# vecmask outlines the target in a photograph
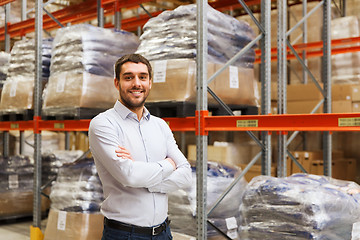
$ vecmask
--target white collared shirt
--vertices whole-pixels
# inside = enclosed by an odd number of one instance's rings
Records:
[[[165,121],[150,114],[146,108],[140,121],[135,114],[117,100],[114,107],[98,115],[91,121],[89,129],[89,144],[103,187],[105,199],[100,209],[105,217],[123,222],[140,226],[153,226],[162,223],[167,216],[168,206],[168,199],[166,193],[182,188],[188,188],[191,183],[191,172],[190,165],[185,157],[179,149],[169,127]],[[117,157],[115,151],[119,145],[125,147],[130,153],[134,161]],[[165,158],[170,157],[177,164],[177,168],[174,172],[172,165]]]

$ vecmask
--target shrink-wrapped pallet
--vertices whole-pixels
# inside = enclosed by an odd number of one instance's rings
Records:
[[[49,82],[44,95],[44,103],[43,108],[45,113],[53,109],[61,113],[68,108],[72,109],[77,108],[96,108],[103,109],[111,107],[118,97],[118,93],[115,88],[113,81],[114,71],[113,67],[117,59],[126,54],[135,52],[139,44],[138,37],[133,34],[128,32],[111,30],[84,24],[59,29],[54,40]]]
[[[10,63],[6,80],[4,83],[3,89],[1,97],[0,108],[3,112],[21,112],[29,109],[33,109],[33,96],[35,76],[36,69],[35,68],[35,62],[34,58],[35,54],[35,43],[33,39],[26,39],[15,42],[15,43],[11,51]],[[41,80],[44,85],[48,79],[51,54],[52,39],[44,39],[42,43],[42,75]]]
[[[0,219],[13,218],[28,216],[31,216],[33,212],[33,189],[34,167],[34,163],[32,159],[26,156],[15,155],[10,157],[1,157],[0,160]],[[43,197],[41,207],[41,211],[44,212],[49,208],[50,204],[49,200]],[[48,193],[48,188],[43,191]]]
[[[343,54],[332,55],[332,79],[333,83],[351,83],[358,84],[360,79],[360,52],[356,52],[342,53]],[[345,38],[360,37],[360,27],[359,18],[355,16],[349,16],[345,17],[339,18],[331,20],[331,36],[333,40]]]
[[[360,186],[353,182],[338,180],[328,177],[315,175],[301,174],[296,174],[285,178],[278,178],[267,176],[263,176],[255,177],[248,185],[243,196],[243,201],[240,209],[242,220],[242,224],[240,228],[241,238],[245,240],[256,239],[287,239],[291,240],[310,239],[325,239],[330,240],[347,239],[351,239],[351,235],[353,223],[360,221]]]
[[[196,169],[192,167],[193,177],[193,185],[188,189],[175,191],[169,194],[169,217],[171,220],[171,229],[175,232],[192,236],[196,236]],[[237,228],[240,221],[239,215],[240,215],[239,209],[242,195],[247,184],[246,180],[243,178],[236,183],[232,189],[221,202],[212,212],[208,217],[209,221],[212,223],[224,233],[234,240],[237,236]],[[208,162],[207,179],[207,211],[211,208],[216,201],[231,183],[233,182],[237,175],[241,173],[241,170],[235,167],[231,167],[214,162]],[[208,237],[218,237],[222,235],[209,225],[207,233]]]

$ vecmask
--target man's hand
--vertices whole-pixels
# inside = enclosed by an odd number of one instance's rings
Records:
[[[125,148],[121,146],[118,146],[117,150],[116,148],[115,151],[117,156],[122,158],[125,159],[129,159],[133,161],[134,161],[131,155],[130,156],[130,152]]]
[[[176,168],[176,163],[170,158],[166,158],[165,160],[169,161],[172,165],[173,166],[173,170],[176,170],[177,166]]]

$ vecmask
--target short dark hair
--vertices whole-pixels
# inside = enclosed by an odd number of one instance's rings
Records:
[[[139,54],[127,54],[118,59],[114,66],[115,72],[115,77],[118,81],[120,78],[120,74],[123,63],[124,64],[127,62],[142,63],[146,65],[148,69],[149,77],[149,79],[152,79],[152,68],[150,63],[146,58]]]

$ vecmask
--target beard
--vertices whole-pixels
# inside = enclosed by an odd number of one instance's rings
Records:
[[[128,96],[127,94],[120,89],[119,94],[120,92],[120,97],[121,101],[126,107],[130,109],[134,109],[143,107],[147,98],[149,94],[149,91],[146,91],[142,100],[138,101],[135,101],[129,97]],[[139,90],[137,89],[131,89],[134,90]]]

